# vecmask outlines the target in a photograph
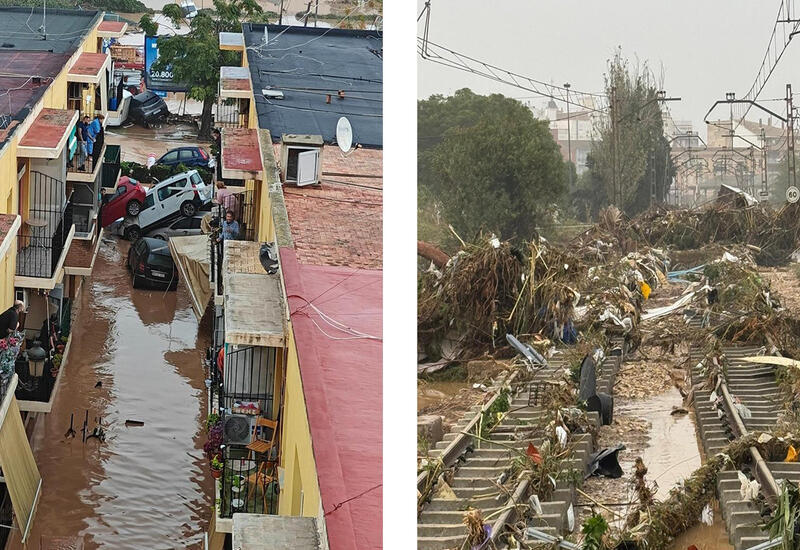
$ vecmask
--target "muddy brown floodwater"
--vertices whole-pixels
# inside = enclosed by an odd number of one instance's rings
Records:
[[[73,328],[73,341],[62,383],[51,413],[38,422],[33,437],[34,452],[44,482],[29,548],[58,549],[80,548],[77,541],[82,540],[87,550],[98,548],[129,550],[201,549],[212,502],[213,480],[208,473],[202,451],[206,410],[204,375],[201,361],[210,331],[205,327],[200,329],[191,309],[189,296],[182,283],[176,292],[133,290],[125,265],[128,243],[124,241],[102,242],[92,278],[86,281],[80,300],[80,309]],[[83,444],[80,431],[88,409],[90,431],[100,418],[108,436],[104,444],[92,439]],[[64,438],[73,412],[78,436],[74,439]],[[143,427],[125,427],[126,419],[144,421]]]

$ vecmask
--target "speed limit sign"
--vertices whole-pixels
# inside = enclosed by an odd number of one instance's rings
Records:
[[[790,186],[786,192],[786,198],[789,203],[796,203],[800,198],[800,190],[795,186]]]

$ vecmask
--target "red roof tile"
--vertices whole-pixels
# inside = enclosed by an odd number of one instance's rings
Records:
[[[293,248],[282,248],[280,252],[301,376],[329,543],[332,550],[371,550],[383,547],[382,536],[382,271],[300,264]],[[379,338],[353,338],[353,334],[337,330],[307,304],[311,301],[325,315],[361,333]]]
[[[257,130],[242,128],[223,128],[221,137],[222,157],[222,170],[237,170],[249,172],[257,172],[262,170],[261,154]]]
[[[283,191],[293,241],[299,260],[304,263],[319,265],[335,265],[369,269],[381,269],[382,263],[382,151],[373,149],[357,149],[346,156],[335,146],[325,146],[322,156],[322,176],[320,185],[302,187],[284,186]],[[280,145],[276,145],[276,156],[280,156]]]
[[[99,24],[98,29],[101,32],[110,32],[117,33],[122,32],[126,23],[119,21],[104,21]]]
[[[19,143],[20,146],[30,147],[53,148],[57,147],[65,132],[69,131],[69,126],[72,120],[75,115],[75,111],[47,108],[43,108],[25,134]]]
[[[101,70],[108,57],[108,54],[83,52],[78,58],[69,70],[70,75],[96,76]]]

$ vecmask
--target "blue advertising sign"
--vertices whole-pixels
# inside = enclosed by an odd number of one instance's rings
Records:
[[[148,89],[155,92],[180,91],[186,91],[186,87],[174,82],[172,71],[168,69],[161,71],[156,71],[152,69],[152,65],[158,58],[158,37],[145,36],[145,73],[146,85]]]

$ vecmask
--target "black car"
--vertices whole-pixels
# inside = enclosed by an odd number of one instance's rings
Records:
[[[186,146],[172,149],[160,157],[155,164],[171,166],[175,166],[182,164],[188,167],[195,167],[214,168],[216,165],[216,160],[205,151],[202,147],[196,146]]]
[[[132,97],[128,115],[128,119],[133,122],[148,127],[152,124],[165,121],[169,113],[166,103],[163,99],[151,91],[146,91]]]
[[[151,288],[167,288],[174,291],[177,286],[178,280],[178,272],[165,241],[153,238],[143,237],[131,245],[128,254],[127,265],[133,275],[133,284],[134,288],[146,287]]]

